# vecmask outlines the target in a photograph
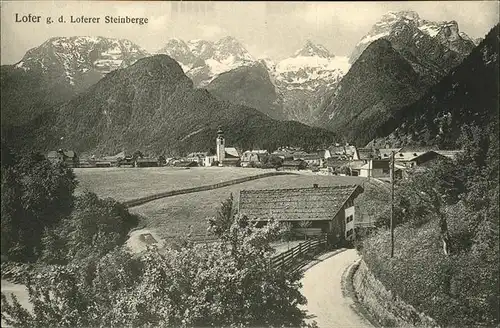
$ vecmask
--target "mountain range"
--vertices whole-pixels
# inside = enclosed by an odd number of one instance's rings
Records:
[[[229,36],[223,38],[216,42],[212,42],[204,40],[191,40],[186,42],[179,39],[171,39],[156,53],[161,54],[166,54],[178,61],[184,71],[192,80],[196,86],[201,87],[205,86],[214,78],[220,74],[236,68],[254,63],[255,60],[240,42],[233,37]]]
[[[310,149],[319,144],[335,142],[334,132],[307,126],[297,122],[275,120],[255,109],[217,99],[205,89],[195,89],[193,83],[184,73],[180,65],[167,55],[154,55],[140,60],[126,68],[116,70],[108,74],[93,86],[63,104],[55,106],[45,114],[46,119],[40,120],[37,127],[32,124],[5,132],[3,137],[13,139],[17,137],[26,141],[42,150],[58,148],[69,148],[81,153],[108,154],[123,151],[132,152],[138,149],[150,154],[169,154],[184,155],[189,152],[213,148],[218,127],[222,128],[225,132],[228,145],[245,148],[260,148],[274,149],[281,145],[290,144],[298,145]]]
[[[315,113],[317,119],[312,125],[325,127],[345,136],[351,142],[359,146],[363,146],[379,135],[381,127],[385,126],[401,109],[419,99],[429,88],[437,83],[467,57],[475,45],[464,33],[459,33],[456,22],[444,22],[438,23],[421,20],[416,12],[404,11],[400,12],[390,12],[374,25],[371,31],[360,40],[349,59],[354,62],[351,68],[334,89],[321,97]]]
[[[350,57],[350,62],[355,62],[367,46],[374,41],[382,38],[391,42],[392,46],[404,56],[412,65],[416,72],[422,75],[426,75],[436,82],[466,57],[475,46],[474,42],[463,32],[459,32],[457,21],[434,22],[421,19],[415,11],[402,11],[398,12],[387,12],[357,44]]]
[[[29,50],[19,62],[13,65],[1,65],[1,89],[2,125],[18,125],[23,124],[35,118],[49,107],[60,102],[69,100],[75,95],[93,85],[108,73],[120,68],[125,68],[139,59],[149,55],[145,50],[128,40],[123,40],[100,37],[54,37],[35,48]]]
[[[375,146],[427,146],[434,145],[444,149],[450,149],[457,148],[462,129],[465,125],[474,125],[484,130],[491,124],[498,124],[499,102],[499,50],[500,38],[499,25],[496,25],[464,61],[437,84],[427,90],[426,94],[417,101],[403,108],[380,128],[377,134],[380,137],[370,143]]]
[[[296,120],[308,124],[313,124],[315,119],[315,110],[317,106],[317,100],[324,94],[334,88],[348,71],[350,67],[347,57],[342,57],[333,55],[323,46],[308,40],[304,46],[298,50],[290,57],[282,60],[275,65],[269,68],[270,73],[274,80],[276,86],[283,96],[283,107],[288,119]]]

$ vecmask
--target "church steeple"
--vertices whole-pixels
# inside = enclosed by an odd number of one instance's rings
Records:
[[[217,161],[221,164],[225,157],[225,141],[222,129],[219,126],[218,132],[217,130],[216,147]]]

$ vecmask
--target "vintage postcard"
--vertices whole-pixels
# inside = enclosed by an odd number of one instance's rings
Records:
[[[46,1],[1,1],[1,247],[2,327],[378,327],[382,326],[469,327],[499,327],[499,206],[499,150],[498,127],[499,97],[499,7],[496,1],[285,2],[281,1]]]

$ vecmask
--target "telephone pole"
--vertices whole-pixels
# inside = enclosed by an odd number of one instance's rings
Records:
[[[394,178],[395,174],[394,170],[395,164],[395,153],[396,152],[392,151],[390,167],[391,187],[391,214],[390,223],[391,245],[391,259],[394,255]]]

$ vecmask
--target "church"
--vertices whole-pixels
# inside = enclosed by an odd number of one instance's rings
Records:
[[[226,147],[225,142],[223,131],[219,128],[217,132],[216,145],[216,159],[219,163],[219,166],[239,166],[241,157],[241,151],[234,147]]]

